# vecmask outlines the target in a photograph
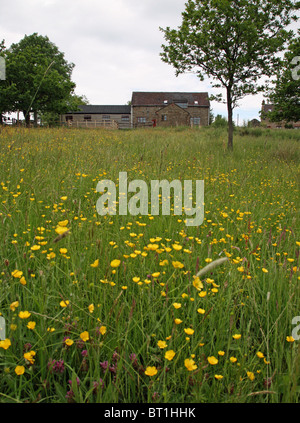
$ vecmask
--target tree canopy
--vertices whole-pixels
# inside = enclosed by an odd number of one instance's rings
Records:
[[[71,75],[75,64],[66,62],[64,53],[60,52],[57,46],[50,41],[48,37],[35,33],[28,36],[27,35],[19,42],[11,45],[10,49],[5,49],[6,69],[6,81],[0,88],[0,114],[4,111],[12,111],[19,110],[23,112],[27,125],[30,120],[30,113],[33,113],[36,119],[38,113],[42,114],[49,113],[62,113],[67,111],[70,104],[70,100],[74,92],[75,84],[71,79]]]
[[[277,54],[285,48],[287,42],[293,35],[293,31],[285,29],[291,22],[297,19],[294,12],[299,9],[299,2],[295,0],[281,0],[280,2],[273,0],[188,0],[185,6],[185,10],[182,14],[182,24],[178,29],[160,28],[167,43],[162,45],[163,51],[161,55],[162,60],[175,68],[176,75],[196,69],[197,76],[202,80],[205,76],[211,79],[213,87],[225,89],[228,115],[228,148],[233,149],[233,109],[244,96],[265,90],[265,85],[259,85],[260,78],[264,76],[270,77],[279,66],[280,60]],[[221,95],[214,98],[222,101]]]
[[[278,71],[274,87],[269,94],[269,100],[274,106],[273,110],[269,115],[270,120],[276,122],[282,121],[291,122],[300,121],[300,29],[296,38],[291,40],[287,51],[282,62],[282,65]]]

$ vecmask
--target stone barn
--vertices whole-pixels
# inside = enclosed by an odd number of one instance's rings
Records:
[[[159,126],[163,127],[178,126],[205,126],[209,125],[210,104],[209,100],[208,93],[162,92],[133,92],[131,103],[131,119],[132,127]]]

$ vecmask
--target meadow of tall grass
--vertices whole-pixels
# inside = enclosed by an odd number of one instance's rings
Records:
[[[225,130],[209,128],[185,128],[112,131],[60,128],[46,129],[2,128],[0,134],[0,312],[5,324],[5,336],[0,342],[0,402],[88,403],[278,403],[299,401],[299,344],[294,317],[299,316],[300,248],[299,219],[299,182],[300,136],[296,130],[247,130],[236,128],[233,153],[227,152]],[[205,219],[200,227],[185,226],[185,215],[157,216],[148,215],[132,216],[99,216],[95,206],[100,194],[95,190],[99,180],[108,179],[118,182],[119,172],[127,172],[129,180],[141,179],[149,183],[154,179],[204,180]],[[227,257],[228,261],[200,278],[195,278],[198,271],[219,257]]]

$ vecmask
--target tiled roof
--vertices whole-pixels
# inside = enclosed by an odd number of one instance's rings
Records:
[[[161,106],[172,103],[187,103],[189,107],[192,106],[200,106],[209,107],[209,100],[207,92],[198,93],[184,92],[139,92],[137,91],[132,93],[132,106]]]
[[[129,105],[81,105],[83,106],[79,106],[79,111],[74,112],[70,112],[68,113],[77,114],[130,114],[131,112],[131,106]]]

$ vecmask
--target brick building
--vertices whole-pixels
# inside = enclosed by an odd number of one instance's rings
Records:
[[[168,126],[205,126],[209,125],[210,104],[208,96],[208,93],[163,92],[133,92],[131,103],[131,119],[132,127],[155,126],[167,127]]]

